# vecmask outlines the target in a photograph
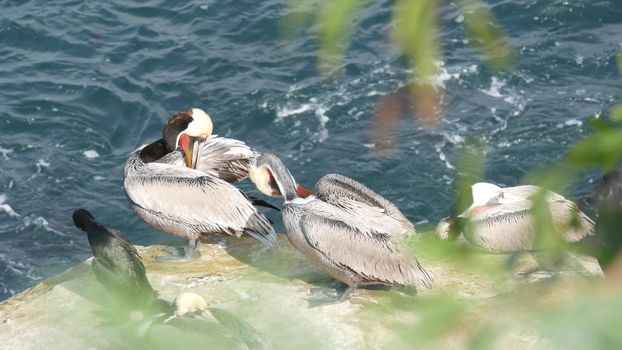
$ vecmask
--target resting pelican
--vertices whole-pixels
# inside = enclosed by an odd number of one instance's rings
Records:
[[[211,137],[212,127],[211,119],[204,111],[195,108],[188,112],[182,112],[172,117],[164,128],[163,138],[151,144],[140,147],[131,154],[125,165],[124,190],[133,209],[145,222],[158,229],[188,239],[184,260],[199,257],[199,239],[209,234],[218,233],[240,237],[244,234],[250,235],[265,245],[270,245],[276,240],[276,235],[269,221],[264,215],[257,211],[247,196],[228,182],[239,180],[247,176],[248,168],[256,155],[243,143],[239,141],[215,137]],[[181,147],[183,155],[177,151],[177,144]]]
[[[357,286],[373,284],[402,285],[431,288],[432,277],[419,263],[416,258],[409,256],[403,243],[408,231],[412,225],[406,225],[403,216],[395,206],[360,183],[341,175],[327,175],[318,182],[317,190],[318,196],[313,195],[303,198],[301,190],[288,170],[279,158],[271,154],[262,154],[257,160],[255,167],[251,169],[250,177],[260,191],[271,196],[283,196],[285,201],[282,210],[282,214],[286,233],[291,243],[324,269],[332,277],[349,285],[338,300],[344,301]]]
[[[437,234],[445,240],[451,236],[452,226],[456,224],[459,219],[468,219],[470,223],[464,233],[465,238],[471,243],[484,249],[496,252],[509,252],[533,250],[536,234],[533,220],[531,214],[532,202],[531,197],[543,189],[539,187],[530,185],[502,188],[496,185],[482,182],[472,185],[471,190],[473,200],[471,206],[456,218],[447,218],[442,220],[437,227]],[[545,200],[549,208],[552,224],[565,242],[577,242],[586,237],[594,234],[594,223],[587,215],[580,211],[575,203],[552,191],[547,191]]]
[[[144,310],[154,307],[161,311],[168,311],[172,306],[159,299],[147,279],[143,263],[134,246],[117,230],[109,229],[95,221],[91,213],[84,209],[79,209],[73,212],[73,219],[75,226],[87,233],[89,243],[93,251],[92,269],[98,282],[103,285],[113,298],[113,302],[119,311],[125,313],[134,310]]]

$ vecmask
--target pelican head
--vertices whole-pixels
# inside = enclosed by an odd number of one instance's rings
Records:
[[[502,188],[496,185],[490,183],[480,182],[481,183],[476,183],[471,186],[472,200],[471,206],[466,209],[462,214],[458,215],[458,217],[466,218],[470,216],[479,210],[492,206],[499,204],[499,200],[503,197],[503,192]]]
[[[189,314],[200,314],[204,312],[207,308],[207,304],[204,298],[197,294],[192,292],[181,292],[175,299],[175,304],[176,308],[175,315],[179,317]]]
[[[249,176],[251,180],[260,192],[272,197],[284,197],[287,201],[299,196],[305,198],[314,192],[296,183],[292,175],[279,158],[271,154],[263,153],[256,161],[249,171]]]
[[[206,112],[198,108],[193,108],[190,110],[181,112],[170,118],[163,131],[163,137],[165,141],[169,152],[173,151],[180,147],[184,153],[187,167],[191,168],[195,168],[198,160],[200,143],[212,135],[213,125],[210,117]]]
[[[482,206],[494,203],[498,199],[503,196],[503,192],[502,188],[496,185],[490,183],[480,182],[481,183],[476,183],[471,186],[472,192],[473,202],[472,207]]]
[[[272,171],[271,166],[267,162],[263,161],[259,165],[259,160],[263,159],[265,155],[262,155],[254,165],[250,167],[249,177],[259,191],[271,197],[282,197],[281,192]]]

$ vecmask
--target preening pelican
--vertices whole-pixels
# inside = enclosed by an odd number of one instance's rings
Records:
[[[163,138],[152,143],[139,148],[132,153],[125,165],[124,188],[128,199],[133,209],[145,222],[158,229],[188,239],[188,244],[184,259],[199,257],[199,239],[206,235],[217,233],[231,235],[239,237],[244,234],[251,235],[265,245],[270,245],[276,240],[276,235],[268,219],[261,213],[257,211],[247,196],[228,182],[240,180],[248,175],[248,169],[256,156],[245,144],[239,141],[211,136],[212,122],[206,112],[195,108],[190,111],[180,113],[172,117],[164,128]],[[176,149],[179,144],[183,154]]]
[[[471,190],[473,200],[471,206],[456,218],[447,218],[441,221],[437,227],[437,234],[445,240],[451,236],[452,226],[456,224],[458,220],[468,220],[470,224],[463,234],[469,242],[486,250],[497,252],[509,252],[533,250],[536,239],[536,234],[531,211],[533,205],[531,197],[543,189],[537,186],[530,185],[502,188],[496,185],[482,182],[472,185]],[[594,234],[594,222],[585,214],[579,210],[576,204],[557,193],[548,190],[545,199],[549,209],[552,222],[561,239],[567,242],[577,242],[586,237]]]
[[[419,263],[415,257],[408,254],[404,241],[412,227],[393,204],[358,182],[341,175],[327,175],[318,182],[317,196],[304,193],[280,159],[271,154],[262,154],[257,160],[255,167],[251,169],[250,177],[260,191],[271,196],[282,195],[285,201],[282,210],[282,214],[286,233],[292,244],[325,270],[332,277],[349,285],[339,299],[344,301],[356,286],[373,284],[402,285],[431,288],[432,277]]]

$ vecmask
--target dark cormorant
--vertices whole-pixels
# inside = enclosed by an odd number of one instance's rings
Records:
[[[123,311],[143,310],[152,306],[163,307],[172,309],[172,305],[165,307],[167,302],[160,300],[147,279],[142,261],[136,249],[118,230],[110,229],[96,222],[90,212],[84,209],[79,209],[73,212],[73,219],[75,226],[86,232],[93,253],[92,268],[98,282],[102,284],[112,297],[116,307]]]

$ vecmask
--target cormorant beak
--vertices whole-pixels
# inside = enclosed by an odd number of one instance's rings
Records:
[[[184,133],[181,133],[179,139],[179,147],[180,145],[183,151],[185,158],[186,167],[196,169],[196,165],[198,161],[200,149],[201,138],[197,137],[190,136]]]
[[[296,184],[296,191],[299,196],[303,198],[306,198],[310,196],[315,194],[315,191],[311,189],[305,187],[297,183]]]

